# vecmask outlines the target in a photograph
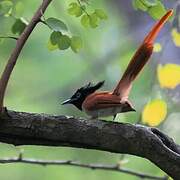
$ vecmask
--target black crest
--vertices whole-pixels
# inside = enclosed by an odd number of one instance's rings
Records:
[[[86,85],[77,90],[71,98],[67,100],[62,103],[63,105],[66,104],[71,104],[75,105],[78,109],[82,110],[82,104],[88,95],[92,94],[93,93],[97,90],[101,88],[104,84],[105,81],[101,81],[94,85],[91,83],[89,83]]]
[[[92,93],[99,89],[103,86],[105,81],[100,81],[102,82],[99,82],[95,85],[94,85],[90,82],[86,85],[77,90],[77,91],[88,92],[91,94]]]

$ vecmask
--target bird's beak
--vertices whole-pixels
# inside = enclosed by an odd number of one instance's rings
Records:
[[[61,105],[70,104],[71,104],[78,99],[74,98],[71,98],[69,99],[68,99],[61,103]]]
[[[61,105],[70,104],[73,102],[73,99],[69,99],[65,100],[65,101],[61,103]]]

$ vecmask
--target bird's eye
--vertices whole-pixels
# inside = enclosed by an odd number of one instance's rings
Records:
[[[82,94],[78,92],[76,95],[76,96],[78,99],[81,95]]]

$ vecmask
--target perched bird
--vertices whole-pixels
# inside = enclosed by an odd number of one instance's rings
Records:
[[[93,85],[90,83],[83,87],[77,90],[71,98],[63,102],[62,105],[67,104],[72,104],[76,106],[80,110],[84,111],[93,118],[103,117],[108,116],[114,116],[114,120],[118,112],[119,113],[132,111],[136,111],[135,110],[128,98],[132,85],[132,83],[135,79],[144,66],[148,61],[153,51],[153,43],[159,32],[169,17],[173,14],[173,10],[169,10],[153,27],[144,40],[132,58],[128,66],[119,82],[115,88],[112,92],[107,91],[103,91],[95,92],[103,86],[104,81],[100,82],[95,85]]]

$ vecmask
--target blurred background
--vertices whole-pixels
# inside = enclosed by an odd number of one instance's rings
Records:
[[[76,89],[90,82],[97,82],[105,79],[104,91],[113,89],[120,78],[133,54],[155,21],[145,12],[133,8],[131,1],[115,0],[110,1],[106,0],[91,0],[89,3],[90,8],[101,8],[105,10],[108,16],[108,20],[102,21],[96,29],[82,27],[78,18],[68,15],[67,11],[68,5],[71,1],[56,1],[52,2],[45,14],[45,18],[52,17],[57,17],[64,21],[72,34],[80,36],[83,41],[83,47],[80,52],[76,54],[70,49],[63,51],[58,50],[50,52],[47,48],[47,43],[51,30],[40,22],[31,35],[22,51],[11,77],[5,99],[5,104],[9,109],[20,111],[43,113],[81,117],[87,117],[84,113],[79,111],[74,106],[61,106],[61,102],[72,95]],[[163,99],[167,104],[167,116],[159,126],[159,128],[173,138],[178,143],[180,143],[180,139],[178,139],[180,132],[180,87],[170,88],[161,88],[158,79],[157,68],[159,64],[163,64],[171,63],[176,65],[180,64],[180,55],[179,47],[173,42],[171,30],[173,29],[173,23],[171,22],[166,24],[158,37],[157,42],[161,44],[161,51],[154,53],[149,63],[135,82],[131,92],[130,97],[137,111],[136,113],[127,113],[118,115],[116,121],[121,122],[136,123],[141,121],[141,113],[145,105],[150,101],[157,98]],[[37,180],[41,179],[45,180],[54,179],[76,180],[89,179],[99,180],[118,179],[138,180],[139,178],[125,174],[110,171],[90,170],[76,167],[54,166],[48,166],[44,167],[36,165],[14,164],[0,164],[0,179],[5,180],[13,179],[16,180]],[[51,147],[23,146],[15,147],[11,145],[0,143],[0,158],[5,157],[14,157],[23,149],[23,157],[30,157],[35,159],[64,160],[71,160],[80,161],[86,163],[104,163],[115,164],[122,158],[121,155],[111,153],[92,150],[78,149],[63,147]],[[128,161],[122,167],[138,171],[155,175],[165,175],[162,171],[150,162],[144,159],[132,156],[125,155],[124,159]],[[15,41],[11,39],[5,39],[0,45],[0,74],[4,67],[11,52],[15,46]],[[22,1],[23,5],[23,10],[22,15],[25,19],[30,20],[33,14],[41,2],[40,0],[33,0],[29,1]],[[13,18],[5,18],[0,16],[0,35],[11,35],[11,27],[13,22]],[[167,9],[176,7],[177,1],[169,1],[167,0],[163,3]]]

